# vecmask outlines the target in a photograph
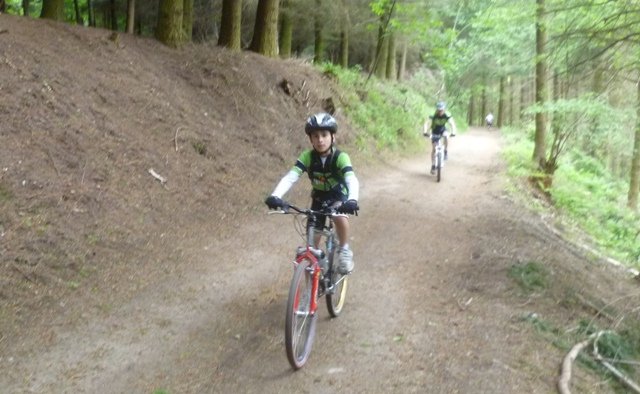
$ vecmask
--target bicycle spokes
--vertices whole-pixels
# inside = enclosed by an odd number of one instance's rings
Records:
[[[310,353],[315,331],[316,317],[313,308],[315,295],[313,286],[314,280],[314,264],[309,260],[304,260],[297,265],[292,279],[287,305],[287,309],[285,333],[285,344],[289,361],[293,368],[297,369],[302,367],[306,361]]]

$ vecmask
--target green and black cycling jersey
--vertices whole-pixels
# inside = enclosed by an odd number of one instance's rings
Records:
[[[347,153],[331,148],[329,155],[322,157],[313,149],[308,149],[302,152],[298,158],[292,170],[299,175],[307,172],[311,181],[312,187],[314,192],[337,192],[342,195],[347,196],[349,191],[345,180],[348,175],[353,175],[353,170],[350,158]]]
[[[280,181],[271,195],[282,198],[287,192],[300,178],[304,172],[308,173],[312,186],[312,209],[320,209],[322,204],[326,202],[353,200],[358,200],[359,194],[359,183],[353,169],[349,155],[332,147],[330,153],[323,157],[313,149],[308,149],[302,152],[291,169]]]
[[[445,111],[442,114],[438,114],[437,112],[429,117],[431,120],[431,130],[432,134],[441,135],[446,131],[446,124],[452,116],[449,112]]]

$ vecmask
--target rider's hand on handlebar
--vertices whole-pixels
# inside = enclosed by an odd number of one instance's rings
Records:
[[[283,207],[284,203],[282,199],[276,196],[272,195],[265,200],[265,204],[270,208],[268,209],[279,209]]]
[[[356,200],[351,199],[344,202],[341,206],[337,208],[337,212],[339,213],[350,214],[356,214],[359,209],[359,208],[358,204]]]

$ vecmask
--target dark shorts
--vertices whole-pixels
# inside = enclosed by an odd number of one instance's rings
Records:
[[[437,143],[444,135],[444,137],[448,137],[449,136],[449,132],[445,129],[440,132],[433,132],[431,135],[431,142],[433,143]]]
[[[334,191],[323,192],[315,190],[312,191],[312,199],[311,210],[322,210],[338,202],[343,202],[347,200],[347,196],[346,196],[338,190]],[[323,229],[326,223],[326,215],[314,215],[314,218],[308,221],[307,226],[313,225],[315,229]]]

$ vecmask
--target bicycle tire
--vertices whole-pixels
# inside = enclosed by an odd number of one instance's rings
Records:
[[[329,314],[333,317],[338,317],[342,311],[346,298],[346,294],[348,286],[348,275],[341,275],[335,267],[335,249],[331,258],[332,264],[331,273],[331,283],[333,288],[326,296],[326,303]]]
[[[308,260],[303,260],[295,268],[290,287],[286,311],[285,334],[285,344],[287,356],[292,367],[296,370],[301,368],[306,362],[310,354],[315,335],[316,323],[317,321],[316,314],[311,311],[313,275],[311,268],[313,263]]]
[[[442,166],[442,152],[439,152],[437,156],[436,163],[436,174],[437,182],[440,182],[441,180]]]

